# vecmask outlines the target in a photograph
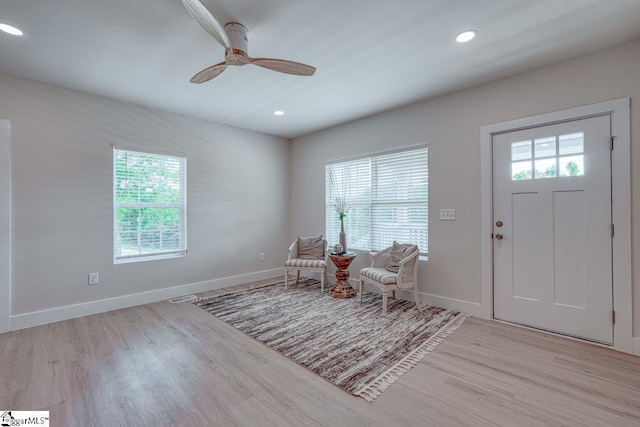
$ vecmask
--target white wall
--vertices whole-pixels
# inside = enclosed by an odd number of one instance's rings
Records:
[[[634,41],[508,78],[354,122],[294,140],[291,149],[292,220],[289,236],[320,233],[324,231],[324,163],[334,160],[424,143],[429,143],[429,168],[430,186],[429,261],[420,264],[420,291],[436,296],[476,303],[480,302],[480,126],[623,97],[631,97],[633,105],[640,97],[640,39]],[[640,334],[640,195],[636,189],[640,187],[640,148],[634,146],[640,133],[640,110],[632,106],[632,172],[634,320],[634,336]],[[457,221],[440,223],[437,214],[440,208],[456,208]],[[361,254],[351,268],[352,273],[369,262],[369,255]]]
[[[69,305],[84,303],[281,267],[288,245],[289,163],[290,141],[283,139],[149,109],[96,96],[12,77],[0,75],[0,118],[10,120],[12,135],[12,288],[11,312],[13,316]],[[123,149],[186,156],[188,164],[188,256],[183,258],[113,265],[112,182],[112,144]],[[88,287],[87,276],[91,271],[100,273],[100,285]],[[259,261],[259,252],[266,253],[266,261]]]

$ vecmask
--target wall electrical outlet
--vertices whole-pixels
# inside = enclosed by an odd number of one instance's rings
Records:
[[[88,284],[91,285],[97,285],[99,282],[99,274],[97,273],[90,273],[89,275]]]
[[[440,220],[443,221],[454,221],[456,218],[455,213],[455,209],[440,209]]]
[[[264,261],[265,259],[265,255],[264,253],[260,253],[259,256],[260,261]]]

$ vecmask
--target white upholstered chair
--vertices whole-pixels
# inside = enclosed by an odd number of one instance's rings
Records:
[[[289,254],[284,266],[285,288],[287,290],[289,272],[297,270],[296,283],[297,284],[299,280],[301,271],[308,271],[320,273],[321,288],[321,292],[323,292],[326,278],[327,260],[327,241],[322,239],[322,257],[316,259],[300,258],[299,251],[299,240],[294,241],[289,248]]]
[[[371,284],[381,290],[383,301],[383,315],[386,315],[387,309],[387,302],[390,290],[395,298],[395,290],[399,289],[404,290],[413,290],[414,299],[418,310],[422,310],[419,300],[419,296],[417,288],[417,273],[419,261],[419,248],[415,245],[401,245],[407,248],[401,258],[395,260],[398,273],[391,271],[386,268],[392,258],[392,250],[394,246],[389,247],[377,253],[373,254],[373,261],[371,267],[361,269],[359,279],[359,296],[361,304],[365,282]]]

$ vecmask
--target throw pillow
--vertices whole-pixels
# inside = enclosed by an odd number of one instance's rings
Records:
[[[324,245],[323,236],[321,235],[317,237],[312,237],[298,238],[298,258],[305,259],[324,259]]]
[[[385,266],[385,269],[391,272],[397,273],[399,272],[400,262],[414,251],[417,246],[410,244],[400,244],[394,241],[388,262]]]

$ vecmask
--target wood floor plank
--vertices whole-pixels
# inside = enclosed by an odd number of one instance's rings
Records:
[[[8,333],[0,335],[0,409],[51,411],[51,426],[96,427],[118,425],[165,426],[497,426],[640,426],[640,358],[602,347],[502,323],[470,318],[420,363],[370,404],[345,392],[190,303],[171,304],[165,301]],[[239,289],[261,286],[274,279],[233,287]],[[230,289],[210,291],[201,295],[220,295]]]

